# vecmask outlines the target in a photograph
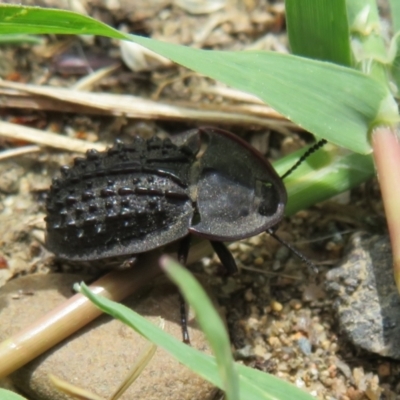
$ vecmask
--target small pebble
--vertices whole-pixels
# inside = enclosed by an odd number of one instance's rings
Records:
[[[379,364],[378,369],[378,374],[380,378],[386,377],[391,375],[391,366],[389,363],[385,362],[381,364]]]
[[[264,259],[260,256],[261,257],[257,257],[254,261],[254,265],[259,266],[263,265],[264,261]]]
[[[297,310],[301,309],[302,307],[302,303],[301,301],[296,299],[291,299],[289,303],[292,309]]]
[[[269,337],[268,340],[269,345],[273,347],[274,348],[281,347],[281,343],[278,337]]]
[[[272,300],[270,304],[271,306],[272,311],[277,312],[281,312],[283,309],[283,305],[279,302],[275,300]]]
[[[277,251],[275,255],[276,260],[282,261],[286,261],[290,255],[290,251],[287,247],[283,246],[281,246]]]
[[[297,342],[300,349],[305,355],[310,355],[312,351],[312,347],[310,342],[307,338],[303,337],[304,338],[300,338]]]
[[[264,358],[264,356],[267,352],[266,348],[264,346],[257,344],[258,345],[254,346],[254,355],[258,357]]]
[[[246,291],[244,295],[246,301],[249,302],[253,301],[255,298],[254,294],[253,293],[251,288],[247,290]]]

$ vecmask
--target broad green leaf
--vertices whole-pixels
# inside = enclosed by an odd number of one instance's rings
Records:
[[[172,354],[176,359],[219,388],[223,389],[222,382],[219,375],[217,365],[214,357],[205,354],[181,342],[160,329],[132,310],[124,306],[92,293],[83,283],[81,286],[81,292],[103,311],[120,320],[157,345]],[[313,400],[312,396],[289,383],[271,375],[240,365],[236,365],[239,373],[240,400]]]
[[[269,52],[253,51],[231,52],[200,50],[122,33],[88,17],[65,11],[2,5],[0,9],[0,33],[52,33],[75,34],[95,34],[134,41],[182,65],[232,86],[257,96],[281,113],[305,129],[336,144],[361,153],[369,153],[371,149],[368,138],[368,132],[378,116],[382,102],[387,98],[387,90],[385,86],[365,75],[356,71],[325,62],[316,61],[294,56]]]
[[[341,65],[347,66],[351,66],[352,60],[350,46],[350,36],[347,15],[346,0],[325,1],[315,0],[286,0],[285,3],[287,27],[291,49],[294,54],[303,56],[314,59],[328,61]]]
[[[27,400],[26,398],[19,395],[15,393],[5,389],[0,388],[0,399],[3,400]]]
[[[190,273],[189,271],[170,258],[165,256],[161,260],[161,266],[172,281],[179,287],[181,292],[186,300],[193,308],[195,312],[196,318],[210,345],[216,358],[217,364],[223,387],[227,400],[234,400],[239,399],[239,393],[238,378],[233,359],[228,334],[221,319],[204,290],[194,277]]]

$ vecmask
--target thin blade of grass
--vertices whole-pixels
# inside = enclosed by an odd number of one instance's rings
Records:
[[[85,389],[81,388],[61,379],[54,375],[49,374],[49,378],[54,387],[60,392],[68,396],[78,400],[105,400],[105,399]]]
[[[163,331],[136,313],[121,304],[111,302],[101,296],[97,296],[87,288],[86,284],[80,284],[80,292],[90,299],[93,303],[103,311],[118,319],[158,346],[163,348],[173,354],[181,362],[218,387],[222,387],[221,381],[219,377],[215,360],[211,357],[199,352]]]
[[[381,35],[382,31],[376,1],[374,0],[352,0],[347,2],[348,17],[350,26],[351,40],[354,58],[358,69],[371,76],[382,83],[387,87],[389,84],[387,71],[389,67],[389,60],[385,44]]]
[[[87,289],[87,285],[81,284],[81,293],[88,297],[93,303],[103,311],[123,322],[155,344],[169,352],[179,361],[216,386],[222,389],[222,382],[219,375],[216,362],[214,357],[202,353],[174,338],[133,311],[124,306],[97,295]],[[255,374],[253,379],[253,372],[259,372],[247,367],[238,365],[240,371],[245,370],[245,374],[239,374],[240,399],[245,400],[294,400],[312,400],[314,397],[303,391],[298,389],[291,384],[271,375],[265,373]],[[276,393],[280,394],[278,397]]]
[[[196,318],[200,326],[212,348],[215,355],[225,395],[228,400],[235,400],[239,399],[239,392],[238,379],[231,351],[229,338],[224,325],[221,319],[204,290],[194,277],[190,273],[189,271],[180,265],[170,257],[164,256],[160,260],[160,265],[169,277],[179,288],[185,299],[195,310]]]
[[[390,8],[390,12],[392,23],[392,28],[393,32],[397,33],[400,29],[400,2],[397,0],[389,0]]]
[[[390,67],[391,77],[396,85],[397,87],[397,96],[398,98],[398,93],[400,86],[400,33],[399,31],[393,39],[392,38],[391,49],[393,53],[392,55],[393,59],[392,59]],[[399,4],[400,6],[400,1]]]
[[[367,133],[376,119],[382,103],[387,97],[388,89],[375,80],[356,71],[328,63],[316,61],[294,56],[269,52],[254,51],[232,52],[200,50],[123,33],[85,16],[66,11],[4,5],[0,7],[0,33],[35,33],[96,34],[136,42],[178,63],[236,88],[255,95],[270,105],[285,116],[316,135],[334,143],[360,153],[369,153],[371,149]]]
[[[0,36],[0,45],[14,45],[29,44],[36,45],[43,44],[44,40],[42,38],[35,36],[31,35],[19,34],[4,34]]]
[[[136,361],[128,375],[110,398],[110,400],[117,400],[133,383],[140,375],[141,373],[151,360],[153,357],[158,347],[151,343],[149,343],[143,350]]]
[[[346,0],[325,1],[315,0],[286,0],[285,3],[287,27],[291,49],[294,54],[304,56],[309,58],[328,61],[345,66],[351,66],[352,59],[351,55],[349,30],[346,5]]]
[[[0,399],[3,400],[27,400],[26,398],[19,395],[15,393],[5,389],[0,388]]]

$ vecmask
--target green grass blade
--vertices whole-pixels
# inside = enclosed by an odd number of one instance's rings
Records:
[[[392,40],[391,46],[394,53],[392,62],[390,66],[391,72],[391,77],[396,85],[397,87],[397,98],[399,97],[400,79],[400,32],[398,32],[394,38]]]
[[[0,35],[0,45],[11,45],[30,44],[34,45],[38,44],[42,44],[44,42],[43,39],[37,36],[22,34],[4,34]]]
[[[287,27],[291,49],[294,54],[303,56],[314,59],[323,60],[346,66],[351,66],[352,61],[350,45],[350,36],[347,15],[346,0],[325,1],[317,0],[285,0]]]
[[[81,286],[81,292],[103,311],[120,320],[158,346],[164,349],[170,353],[179,361],[219,388],[223,389],[216,362],[214,357],[206,355],[174,338],[136,313],[132,310],[124,306],[97,295],[91,292],[83,283]],[[238,364],[236,368],[240,371],[239,378],[240,400],[310,400],[314,399],[310,394],[298,389],[291,384],[273,376]]]
[[[389,0],[390,8],[391,13],[390,13],[392,21],[392,31],[396,33],[400,31],[400,2],[397,0]]]
[[[387,87],[389,86],[387,72],[389,59],[384,41],[381,35],[381,28],[377,5],[375,0],[352,0],[347,2],[348,15],[350,27],[352,46],[355,60],[359,69],[382,83]]]
[[[285,179],[284,181],[288,194],[288,201],[285,211],[285,215],[291,215],[300,210],[305,209],[316,203],[326,200],[340,193],[353,188],[364,182],[375,174],[375,170],[372,156],[368,155],[363,155],[349,152],[331,145],[325,145],[323,148],[314,153],[294,172]],[[302,149],[275,162],[274,167],[277,171],[279,175],[283,175],[301,156],[308,149]]]
[[[0,399],[3,400],[27,400],[26,398],[19,395],[15,393],[5,389],[0,388]]]
[[[390,51],[391,63],[390,67],[391,71],[391,77],[397,87],[397,91],[394,95],[399,99],[400,85],[400,2],[397,0],[389,0],[390,5],[393,28],[392,27],[394,34],[391,42]]]
[[[200,352],[171,336],[132,310],[121,304],[113,302],[103,297],[96,295],[88,289],[83,282],[80,286],[80,292],[90,299],[92,302],[104,312],[121,321],[158,346],[173,354],[181,363],[185,365],[216,386],[222,389],[222,383],[218,373],[217,366],[214,358]]]
[[[336,144],[361,153],[367,153],[371,151],[367,133],[376,119],[382,103],[387,97],[387,89],[374,80],[356,71],[331,64],[288,55],[258,51],[236,52],[208,51],[186,47],[125,34],[87,17],[66,11],[2,5],[0,9],[0,33],[46,33],[95,34],[134,41],[180,64],[239,89],[256,95],[284,115],[307,130]]]
[[[181,266],[171,258],[166,256],[161,259],[161,265],[164,270],[172,281],[179,287],[185,299],[193,308],[198,322],[207,339],[210,344],[216,359],[225,395],[228,400],[235,400],[239,399],[238,377],[235,368],[231,350],[229,338],[224,325],[221,319],[204,290],[194,277],[190,274],[188,270]]]
[[[283,382],[278,378],[271,376],[277,381],[272,384],[272,380],[268,381],[264,378],[266,373],[238,364],[237,368],[239,372],[241,382],[245,383],[250,383],[258,388],[262,392],[267,392],[269,395],[268,399],[275,400],[281,399],[300,400],[309,400],[316,398],[293,385],[287,382]],[[243,400],[248,400],[244,397],[242,397]]]

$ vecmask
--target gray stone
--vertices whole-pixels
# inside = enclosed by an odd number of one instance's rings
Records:
[[[60,393],[49,383],[48,374],[52,374],[75,385],[95,393],[104,398],[109,398],[129,372],[137,356],[147,344],[146,340],[128,327],[107,316],[102,316],[54,348],[11,375],[14,385],[31,399],[50,400],[65,400],[69,397]],[[0,290],[0,340],[4,340],[48,312],[72,294],[72,283],[82,281],[82,275],[50,274],[26,276],[10,282]],[[139,377],[121,398],[126,400],[131,399],[199,399],[203,400],[211,398],[215,395],[215,388],[182,365],[162,349],[157,349],[155,355]],[[141,296],[132,296],[123,303],[158,325],[160,315],[165,321],[165,331],[182,340],[177,289],[165,280],[149,289]],[[189,331],[193,347],[205,352],[211,353],[202,333],[196,328],[193,320],[189,318]]]
[[[348,253],[343,262],[336,268],[327,273],[327,289],[335,298],[334,307],[338,315],[341,329],[354,345],[370,352],[400,360],[400,348],[399,344],[400,330],[400,297],[394,282],[390,241],[387,236],[369,236],[365,234],[358,234],[353,236]]]

